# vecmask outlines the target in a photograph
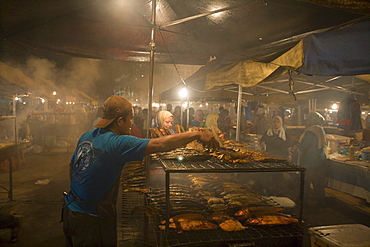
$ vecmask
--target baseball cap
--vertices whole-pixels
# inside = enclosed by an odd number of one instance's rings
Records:
[[[96,129],[97,128],[104,128],[114,121],[115,118],[122,116],[126,113],[132,110],[132,105],[129,101],[122,97],[117,95],[113,95],[108,98],[104,103],[103,108],[103,116],[100,121],[95,124]]]

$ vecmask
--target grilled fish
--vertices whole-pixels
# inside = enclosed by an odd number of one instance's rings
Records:
[[[208,217],[206,215],[195,213],[189,213],[187,214],[176,215],[176,216],[170,218],[169,221],[170,223],[177,222],[189,221],[200,220],[207,220]],[[161,224],[165,224],[167,222],[165,221],[161,221]]]
[[[251,213],[260,212],[279,212],[284,211],[284,208],[272,207],[248,207],[243,209],[242,209],[238,211],[233,215],[237,216],[241,216],[250,215]]]
[[[187,231],[202,230],[206,230],[217,229],[218,227],[217,225],[207,221],[199,220],[195,220],[191,221],[187,221],[179,222],[178,224],[172,223],[169,224],[169,228],[170,228]],[[165,227],[164,225],[160,225],[159,228],[161,229],[165,229]]]
[[[215,196],[215,192],[214,191],[202,190],[198,192],[197,192],[196,196],[199,197],[206,196],[210,196],[214,197]]]
[[[144,212],[147,217],[151,217],[158,216],[158,211],[155,209],[151,207],[147,206],[136,206],[136,208],[135,206],[131,212],[131,214],[134,214],[138,212]]]
[[[209,204],[207,205],[218,204],[224,204],[225,202],[222,198],[212,197],[213,198],[209,198],[207,202]]]
[[[290,224],[298,222],[298,220],[287,215],[286,216],[282,215],[265,215],[267,216],[263,216],[252,218],[246,221],[247,224],[264,225],[281,225]]]
[[[122,191],[125,192],[137,192],[146,193],[150,190],[149,189],[140,187],[133,187],[131,188],[126,188]]]
[[[225,231],[239,231],[244,230],[248,227],[243,226],[238,220],[228,219],[230,220],[226,220],[220,224],[219,225],[220,228]]]
[[[126,183],[133,183],[137,181],[145,181],[146,179],[147,178],[143,176],[140,176],[136,177],[132,177],[132,178],[125,181],[123,182]]]
[[[228,213],[222,212],[218,212],[214,213],[210,216],[211,220],[217,222],[219,224],[227,220],[231,220],[235,219],[227,214]]]
[[[213,204],[208,206],[210,210],[215,211],[221,211],[229,209],[227,208],[229,207],[225,204]]]

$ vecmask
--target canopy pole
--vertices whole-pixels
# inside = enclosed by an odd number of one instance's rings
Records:
[[[240,139],[240,135],[241,119],[241,111],[242,95],[242,86],[240,85],[238,85],[238,98],[237,115],[237,119],[236,136],[236,140],[238,143]]]
[[[150,133],[149,128],[151,128],[152,105],[153,97],[153,85],[154,77],[153,79],[154,71],[154,64],[155,42],[155,37],[156,15],[156,0],[152,0],[152,10],[151,23],[152,21],[151,37],[149,45],[150,49],[150,62],[148,90],[148,107],[147,126],[146,137],[150,139]],[[148,154],[145,158],[145,170],[147,175],[146,186],[149,186],[149,181],[151,181],[150,176],[150,170],[151,160]],[[165,228],[169,228],[168,226]]]
[[[152,10],[151,23],[152,21],[151,37],[149,45],[150,49],[150,68],[149,72],[148,101],[148,107],[147,126],[147,137],[149,138],[150,136],[149,129],[151,126],[152,107],[153,97],[153,85],[154,77],[153,79],[154,71],[154,63],[155,43],[155,33],[156,13],[156,0],[152,0]]]
[[[188,125],[189,127],[191,123],[190,120],[190,107],[189,94],[189,90],[187,90],[187,120],[186,122],[187,126],[184,126],[185,131]]]
[[[17,95],[13,95],[13,107],[14,125],[14,133],[15,147],[17,151],[18,149],[18,138],[17,123],[16,119],[17,113],[16,109],[17,101]],[[13,201],[13,165],[11,161],[9,163],[9,184],[8,197],[10,201]]]

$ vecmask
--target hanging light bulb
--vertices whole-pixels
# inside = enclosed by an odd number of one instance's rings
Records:
[[[181,98],[185,98],[187,96],[187,92],[188,93],[186,88],[182,88],[179,92],[179,94]]]

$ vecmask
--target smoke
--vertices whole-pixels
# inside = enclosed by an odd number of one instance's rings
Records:
[[[59,88],[61,92],[57,92],[63,99],[63,95],[70,96],[74,96],[83,97],[80,95],[76,95],[72,93],[73,89],[78,89],[90,96],[96,92],[96,82],[100,77],[100,60],[72,58],[68,60],[61,66],[59,61],[34,56],[30,56],[21,63],[14,61],[6,62],[13,67],[18,68],[37,83],[43,84],[44,91],[38,91],[33,88],[28,89],[32,92],[31,97],[46,97],[50,92],[50,97],[52,97],[51,93]],[[39,106],[36,104],[22,105],[17,113],[18,121],[18,126],[25,120],[27,116],[32,114]],[[21,102],[17,104],[21,106]],[[83,100],[87,100],[84,97]]]
[[[43,58],[40,58],[32,56],[26,60],[26,68],[25,68],[30,76],[35,79],[40,78],[42,78],[55,82],[57,72],[56,63],[47,59]]]
[[[96,83],[100,77],[100,65],[101,61],[94,59],[90,59],[72,58],[66,65],[58,74],[58,83],[69,89],[78,89],[83,91],[87,93],[94,93],[96,89]]]
[[[61,89],[60,93],[69,96],[77,96],[72,93],[74,89],[80,90],[92,97],[95,98],[98,88],[96,84],[101,76],[100,69],[101,60],[91,59],[73,58],[64,63],[63,66],[57,66],[57,62],[44,58],[40,58],[33,56],[27,58],[25,66],[23,66],[23,70],[32,78],[37,81],[41,81],[50,91],[54,91],[54,85]]]

